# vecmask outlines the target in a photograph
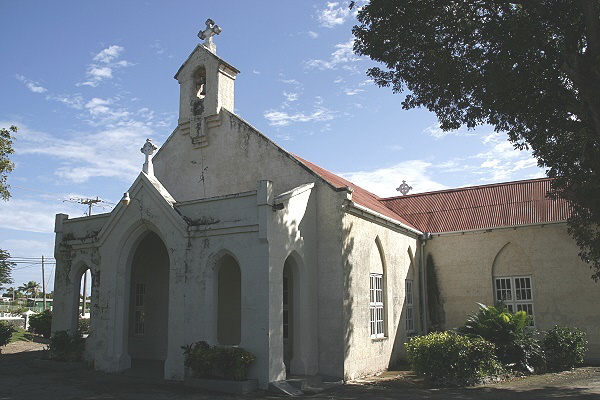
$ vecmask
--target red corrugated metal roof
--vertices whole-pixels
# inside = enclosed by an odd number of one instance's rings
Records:
[[[353,189],[352,201],[371,210],[398,221],[413,228],[413,225],[382,203],[380,198],[376,195],[314,164],[295,155],[293,155],[297,160],[323,179],[336,188],[341,189],[347,186]]]
[[[550,199],[546,195],[550,188],[551,178],[519,181],[439,191],[381,199],[379,201],[409,222],[413,226],[424,232],[448,232],[509,226],[563,221],[568,218],[570,211],[568,202],[562,199]]]

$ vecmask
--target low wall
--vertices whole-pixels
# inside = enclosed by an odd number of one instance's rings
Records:
[[[0,317],[0,321],[4,322],[8,324],[17,328],[24,329],[25,329],[25,319],[21,317]]]

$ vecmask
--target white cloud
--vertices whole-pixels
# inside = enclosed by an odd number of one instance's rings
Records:
[[[341,7],[339,2],[327,2],[326,8],[317,10],[317,20],[319,21],[320,25],[328,28],[332,28],[337,25],[341,25],[351,16],[350,10],[347,6],[343,5]]]
[[[155,54],[160,55],[164,54],[166,50],[162,45],[161,41],[156,39],[154,43],[150,45],[150,49],[151,48],[155,50]]]
[[[33,232],[52,233],[54,228],[54,215],[61,211],[57,209],[49,208],[49,203],[32,200],[24,200],[13,197],[9,202],[0,202],[0,215],[3,215],[0,219],[0,227],[8,229]]]
[[[471,180],[470,185],[508,181],[524,177],[539,177],[544,176],[543,171],[537,167],[537,161],[532,156],[530,151],[520,151],[515,149],[504,134],[493,132],[480,137],[484,150],[465,158],[454,158],[438,164],[432,167],[442,173],[461,173],[464,181]],[[527,171],[532,171],[528,175]]]
[[[323,70],[328,69],[336,69],[340,67],[347,69],[353,69],[349,64],[362,60],[354,54],[353,49],[354,39],[352,38],[344,43],[340,43],[335,45],[336,50],[331,55],[330,60],[312,59],[305,62],[305,67],[310,69],[314,68]]]
[[[359,93],[364,92],[364,89],[351,89],[347,88],[345,89],[344,90],[345,94],[350,96],[355,95]]]
[[[371,192],[383,197],[389,197],[401,195],[396,189],[404,179],[412,188],[411,193],[416,193],[446,189],[446,186],[434,180],[430,175],[429,170],[432,166],[431,163],[420,160],[409,160],[391,166],[386,168],[381,168],[373,170],[339,173],[340,176]]]
[[[290,102],[297,101],[299,97],[299,93],[289,92],[284,91],[283,94],[286,99],[286,101]]]
[[[300,82],[295,79],[280,79],[280,81],[286,84],[290,84],[296,86],[301,86]]]
[[[45,100],[52,100],[57,101],[66,105],[72,108],[80,110],[83,106],[84,100],[82,96],[78,94],[72,95],[47,95]]]
[[[334,117],[334,112],[324,108],[319,108],[316,110],[307,114],[302,112],[294,113],[289,113],[282,111],[268,110],[264,113],[264,117],[268,120],[269,125],[274,126],[286,126],[291,123],[300,122],[316,122],[332,120]]]
[[[147,138],[156,136],[152,129],[138,122],[123,122],[118,126],[95,132],[78,132],[70,138],[64,139],[48,134],[37,133],[35,138],[28,134],[21,142],[19,152],[24,155],[29,154],[46,155],[60,160],[61,166],[56,169],[55,173],[59,178],[73,182],[80,183],[96,177],[108,177],[122,180],[130,183],[141,170],[141,160],[139,154],[139,148]]]
[[[254,70],[252,72],[257,75],[260,75],[262,73],[260,71]]]
[[[319,36],[317,32],[312,31],[308,31],[308,34],[310,38],[315,39],[319,37],[317,36]]]
[[[116,45],[112,45],[95,55],[93,59],[106,64],[109,63],[120,56],[120,54],[124,51],[123,47]]]
[[[47,91],[47,89],[43,87],[38,83],[28,79],[22,75],[18,74],[16,74],[16,78],[20,81],[24,83],[27,88],[31,91],[35,93],[43,93]]]
[[[99,98],[92,98],[85,106],[89,111],[92,115],[103,114],[110,112],[110,108],[106,106],[112,103],[108,100],[104,100]]]
[[[461,128],[457,130],[446,131],[442,130],[439,123],[436,123],[424,129],[423,132],[424,133],[436,139],[440,139],[445,137],[448,136],[458,135],[463,133],[465,129]]]
[[[122,46],[112,45],[101,51],[93,57],[93,61],[97,62],[89,65],[86,74],[88,80],[76,84],[79,86],[88,86],[95,87],[99,85],[102,81],[113,78],[113,70],[135,65],[125,60],[118,60],[121,55],[125,50]]]

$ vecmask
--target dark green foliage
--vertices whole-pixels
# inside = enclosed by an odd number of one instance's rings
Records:
[[[18,129],[16,126],[12,126],[8,129],[2,128],[0,130],[0,197],[4,200],[8,200],[10,196],[7,183],[7,176],[14,168],[14,163],[10,161],[9,156],[14,153],[12,146],[13,137],[11,133],[16,133]]]
[[[41,335],[45,338],[50,338],[51,334],[52,311],[46,310],[31,316],[29,320],[29,331],[35,334]]]
[[[183,364],[192,371],[193,376],[200,377],[206,377],[211,375],[212,357],[211,346],[204,341],[200,341],[189,345],[183,346],[181,347],[184,351],[185,360]]]
[[[431,333],[425,336],[416,336],[412,338],[405,344],[408,354],[409,363],[414,371],[425,376],[431,381],[437,384],[463,385],[474,384],[486,377],[500,373],[502,369],[495,354],[495,348],[493,344],[481,338],[472,338],[447,331]]]
[[[540,344],[533,336],[533,331],[529,329],[530,318],[523,310],[512,314],[502,304],[496,307],[479,304],[480,308],[478,312],[470,316],[464,326],[458,328],[458,332],[473,337],[478,337],[488,340],[495,345],[497,357],[503,365],[519,371],[531,373],[544,370],[545,366],[543,351]]]
[[[18,288],[19,291],[34,298],[36,298],[39,291],[40,285],[40,284],[34,281],[28,281],[30,282],[24,284]]]
[[[2,321],[0,321],[0,347],[7,345],[9,343],[12,336],[13,332],[16,332],[16,329],[10,325]]]
[[[16,264],[10,261],[10,255],[7,251],[0,249],[0,289],[3,285],[7,285],[12,283],[11,274],[12,269]]]
[[[429,318],[428,331],[430,332],[441,331],[444,329],[445,317],[443,306],[443,302],[441,298],[436,269],[432,255],[428,253],[426,260],[427,295],[427,305]]]
[[[78,333],[80,336],[85,334],[89,334],[90,326],[90,319],[88,318],[79,318],[78,323]]]
[[[546,355],[549,367],[556,370],[565,370],[570,369],[578,365],[583,363],[585,354],[587,350],[587,342],[585,333],[577,328],[569,328],[556,325],[550,330],[546,334],[543,341],[543,345]]]
[[[85,347],[85,339],[78,335],[72,336],[66,331],[56,331],[51,339],[49,346],[49,351],[50,359],[58,361],[80,361]]]
[[[8,129],[0,128],[0,199],[7,201],[10,196],[9,187],[7,183],[7,176],[14,168],[14,163],[10,161],[9,156],[14,153],[12,146],[12,142],[13,138],[12,133],[16,133],[18,129],[16,126],[12,126]],[[12,268],[17,264],[9,261],[10,255],[7,251],[0,249],[0,288],[6,284],[10,284],[13,282],[10,276]]]
[[[256,357],[252,354],[244,349],[239,347],[215,346],[210,347],[204,340],[190,345],[182,346],[185,357],[184,365],[190,369],[194,377],[213,377],[222,378],[230,380],[246,380],[248,365],[255,361]]]
[[[594,269],[593,279],[600,280],[600,133],[600,2],[596,0],[565,1],[545,0],[532,1],[396,0],[372,0],[358,11],[359,24],[353,28],[355,51],[383,64],[381,68],[371,68],[367,73],[379,86],[390,87],[395,93],[408,92],[401,106],[406,109],[424,107],[436,114],[444,131],[490,123],[499,132],[506,132],[510,141],[519,149],[530,148],[540,167],[547,169],[549,177],[554,177],[553,192],[570,201],[572,205],[572,216],[569,220],[569,232],[581,248],[580,257]]]

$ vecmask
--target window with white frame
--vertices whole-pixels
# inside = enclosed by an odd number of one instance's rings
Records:
[[[533,305],[534,299],[533,295],[532,278],[527,276],[522,277],[497,277],[494,281],[496,302],[501,302],[506,305],[509,312],[525,311],[531,318],[531,326],[535,326],[534,315],[534,309]]]
[[[134,336],[144,336],[145,332],[145,305],[146,283],[136,283],[135,287],[134,320]]]
[[[414,315],[413,292],[413,280],[407,279],[405,282],[405,312],[406,332],[414,332]]]
[[[370,335],[374,338],[380,338],[384,337],[384,303],[383,280],[383,274],[370,274]]]

